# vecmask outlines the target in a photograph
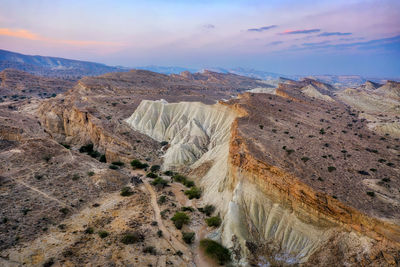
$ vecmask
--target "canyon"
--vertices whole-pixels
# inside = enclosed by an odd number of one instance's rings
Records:
[[[275,87],[262,81],[233,74],[223,74],[210,71],[167,75],[137,70],[128,72],[106,74],[96,77],[85,77],[48,100],[34,95],[29,98],[0,103],[1,116],[0,143],[2,217],[8,220],[0,225],[2,231],[0,261],[5,266],[35,265],[40,266],[51,261],[56,266],[70,266],[96,264],[176,266],[213,265],[207,259],[194,257],[199,251],[198,237],[210,237],[231,250],[231,264],[235,266],[328,266],[336,264],[346,266],[396,266],[400,261],[400,152],[398,131],[399,117],[399,83],[391,82],[371,88],[371,84],[340,90],[328,84],[309,78],[297,81],[287,79]],[[187,206],[193,206],[195,211],[190,212],[191,223],[183,228],[197,233],[194,245],[180,244],[180,234],[169,219],[174,213]],[[145,172],[128,166],[133,159],[160,166],[159,176],[169,181],[170,185],[153,191]],[[200,199],[189,200],[183,193],[185,187],[165,175],[166,170],[182,174],[192,179],[202,192]],[[196,209],[212,204],[223,223],[217,228],[205,227],[205,215]],[[146,240],[126,247],[119,241],[124,233],[138,231]],[[110,236],[103,239],[85,234],[88,227],[107,230]],[[132,196],[125,198],[118,193],[124,185],[131,188]],[[96,154],[79,153],[79,149],[91,143]],[[163,195],[170,201],[165,204],[157,204],[156,199]],[[153,246],[157,253],[141,253],[147,246]],[[121,168],[109,169],[111,162],[121,162]],[[163,238],[157,238],[158,226],[165,233]],[[160,224],[159,209],[167,214]],[[131,177],[139,177],[143,183],[134,183]],[[105,162],[99,161],[100,155],[104,155]]]

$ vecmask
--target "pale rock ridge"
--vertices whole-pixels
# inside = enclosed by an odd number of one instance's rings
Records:
[[[178,168],[185,165],[187,166],[192,164],[203,156],[207,152],[210,154],[215,154],[221,144],[229,142],[230,132],[230,126],[237,115],[227,107],[219,104],[211,105],[212,106],[197,102],[168,103],[164,101],[151,101],[143,100],[133,114],[125,121],[134,129],[149,136],[158,141],[166,141],[171,145],[164,156],[163,170]]]
[[[228,247],[239,247],[242,254],[242,258],[237,265],[247,265],[246,258],[249,252],[246,247],[246,240],[258,243],[268,243],[274,247],[275,258],[288,263],[304,262],[330,235],[333,225],[320,221],[316,218],[306,220],[299,218],[299,213],[282,204],[278,198],[272,195],[268,196],[253,182],[255,178],[249,178],[245,172],[238,171],[231,164],[229,158],[230,149],[231,129],[234,120],[239,114],[228,107],[220,104],[211,105],[184,102],[169,104],[163,101],[150,101],[144,100],[126,122],[133,128],[159,141],[169,141],[170,147],[164,156],[163,169],[178,168],[186,165],[195,170],[208,162],[213,162],[205,174],[201,176],[197,182],[203,189],[203,198],[205,202],[215,205],[223,218],[223,225],[212,235]]]
[[[334,101],[329,95],[323,94],[320,92],[319,92],[317,88],[311,84],[302,88],[301,91],[306,95],[310,97],[311,97],[322,100],[330,102],[334,102]]]

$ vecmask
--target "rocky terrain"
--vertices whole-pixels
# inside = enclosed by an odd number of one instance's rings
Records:
[[[389,82],[383,85],[370,82],[356,88],[341,90],[337,87],[309,78],[298,81],[282,79],[276,89],[262,81],[233,74],[223,74],[210,71],[167,75],[141,70],[81,78],[76,84],[63,80],[52,80],[12,71],[3,71],[2,86],[4,95],[35,86],[30,99],[6,97],[0,105],[0,202],[3,208],[0,214],[0,263],[5,266],[80,266],[84,265],[143,266],[217,266],[202,247],[200,240],[210,237],[230,250],[229,260],[219,258],[220,263],[236,266],[264,265],[279,266],[301,265],[306,266],[396,266],[400,261],[400,144],[394,124],[399,123],[398,82]],[[189,219],[179,228],[176,223],[178,214],[183,212]],[[55,97],[43,99],[43,92],[49,93],[59,87]]]

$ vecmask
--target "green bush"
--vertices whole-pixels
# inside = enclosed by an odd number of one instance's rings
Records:
[[[367,191],[367,195],[373,197],[375,196],[375,192],[371,191]]]
[[[101,230],[98,232],[99,237],[101,238],[105,238],[110,235],[109,234],[107,231]]]
[[[79,179],[80,178],[79,174],[75,173],[72,178],[73,181],[75,181]]]
[[[132,233],[127,233],[122,237],[121,242],[125,244],[133,244],[138,242],[142,242],[144,239],[144,235],[138,232],[134,232]]]
[[[154,255],[158,254],[157,253],[156,250],[154,246],[148,246],[143,249],[143,253],[148,253]]]
[[[187,177],[179,174],[176,174],[172,176],[173,180],[177,182],[181,183],[187,187],[192,187],[196,184],[192,181],[187,179]]]
[[[199,199],[201,196],[201,190],[195,186],[190,189],[185,191],[185,195],[187,195],[189,199],[193,199],[194,198]]]
[[[158,230],[157,233],[157,234],[158,237],[162,237],[163,235],[163,234],[162,230]]]
[[[304,162],[306,162],[311,159],[307,157],[303,157],[300,159]]]
[[[148,167],[148,164],[144,163],[141,163],[139,160],[135,159],[136,160],[132,160],[131,163],[130,163],[134,170],[135,169],[144,169]]]
[[[171,219],[174,223],[177,229],[181,229],[184,224],[188,224],[190,221],[190,217],[186,214],[182,212],[176,212],[174,216]]]
[[[331,172],[336,170],[337,169],[333,166],[329,166],[328,168],[328,172]]]
[[[195,209],[189,206],[185,206],[181,208],[182,211],[186,211],[193,212],[194,210]]]
[[[79,152],[82,153],[88,153],[93,152],[93,147],[94,147],[92,143],[90,143],[86,145],[80,147]]]
[[[94,171],[90,171],[86,174],[88,174],[88,176],[92,176],[96,173],[92,172]]]
[[[193,242],[195,238],[195,233],[193,232],[182,232],[182,238],[185,243],[189,244],[193,243]]]
[[[64,207],[65,208],[61,208],[59,211],[65,215],[69,213],[69,209]]]
[[[127,186],[128,187],[123,187],[121,190],[120,195],[124,197],[130,196],[134,193],[131,191],[131,188]]]
[[[154,179],[151,184],[154,186],[158,186],[159,185],[164,188],[164,187],[168,185],[168,181],[163,179],[164,178],[159,177],[155,179]]]
[[[153,165],[152,167],[151,165],[150,171],[153,172],[158,172],[160,169],[160,165]]]
[[[221,265],[223,265],[231,261],[231,254],[229,250],[217,242],[210,239],[204,239],[200,241],[200,246],[205,252],[205,254],[214,259]]]
[[[150,178],[157,178],[158,177],[155,173],[151,172],[149,174],[148,172],[146,176]]]
[[[100,162],[106,163],[106,156],[103,154],[102,154],[99,159]]]
[[[207,205],[203,208],[203,212],[208,216],[212,215],[212,214],[215,210],[215,206],[211,205]]]
[[[125,165],[123,162],[119,161],[115,161],[111,163],[114,165],[119,166],[121,167]]]
[[[209,227],[218,227],[220,226],[222,221],[220,217],[219,216],[216,216],[208,218],[207,217],[206,222]]]
[[[165,195],[163,195],[159,197],[158,202],[160,204],[164,204],[166,202],[167,198]]]
[[[91,227],[87,227],[84,232],[86,234],[93,234],[94,233],[94,229]]]
[[[166,171],[163,173],[167,176],[172,176],[175,174],[171,171]]]
[[[164,146],[168,145],[168,142],[167,141],[164,141],[160,142],[161,147],[162,146]]]
[[[118,169],[118,166],[114,165],[109,165],[109,168],[114,170]]]

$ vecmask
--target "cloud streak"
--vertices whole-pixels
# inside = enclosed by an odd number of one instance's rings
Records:
[[[266,26],[258,28],[253,28],[246,30],[249,32],[261,32],[265,31],[278,27],[277,25],[268,25],[270,26]]]
[[[318,35],[318,36],[322,37],[333,36],[345,36],[352,35],[352,33],[346,32],[347,33],[337,32],[325,32]]]
[[[305,34],[316,33],[322,31],[319,29],[305,29],[303,30],[286,30],[283,32],[279,34],[284,35],[290,35],[301,34]]]
[[[65,45],[78,46],[122,46],[122,44],[110,42],[93,41],[87,40],[69,40],[57,39],[47,38],[31,32],[27,30],[23,29],[18,29],[0,28],[0,36],[4,36],[17,38],[30,40],[35,41],[40,41],[50,43],[60,44]]]

